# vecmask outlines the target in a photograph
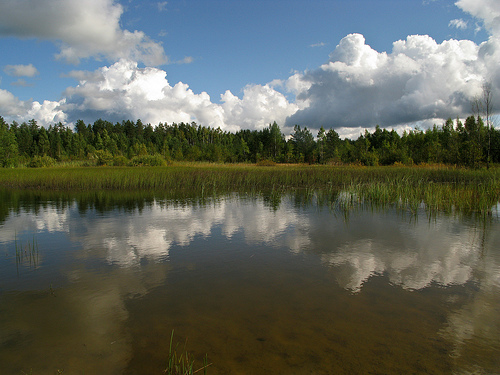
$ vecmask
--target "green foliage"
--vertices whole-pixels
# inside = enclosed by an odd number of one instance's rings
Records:
[[[193,357],[186,349],[186,342],[184,345],[183,349],[179,351],[179,343],[174,346],[173,341],[174,331],[172,331],[170,342],[167,365],[164,373],[168,375],[191,375],[199,372],[203,370],[203,374],[207,374],[207,368],[211,365],[208,362],[207,356],[205,356],[202,367],[196,370],[194,366],[195,361]]]
[[[96,165],[100,166],[111,165],[112,165],[113,158],[112,154],[109,151],[105,150],[99,149],[94,152],[93,157],[96,161]]]
[[[409,165],[416,164],[439,163],[477,168],[494,163],[500,163],[500,131],[484,125],[481,117],[469,116],[463,125],[457,118],[456,124],[450,118],[441,127],[435,126],[424,131],[417,128],[401,135],[394,131],[377,127],[373,133],[366,131],[355,140],[341,139],[335,130],[320,128],[315,138],[308,128],[296,125],[288,141],[276,122],[261,130],[241,130],[235,133],[225,132],[218,128],[205,127],[192,123],[145,125],[139,119],[135,123],[129,120],[116,124],[100,119],[89,125],[78,119],[73,130],[60,123],[45,128],[39,126],[34,119],[20,125],[15,122],[9,125],[0,116],[0,167],[13,167],[29,163],[33,165],[40,164],[40,158],[47,156],[60,163],[79,161],[88,165],[124,166],[164,165],[166,161],[182,162],[186,161],[226,163],[256,162],[268,160],[276,163],[343,164],[360,164],[369,166],[402,164]]]
[[[52,158],[49,156],[34,156],[28,164],[28,167],[33,168],[50,167],[55,165],[56,161]]]
[[[130,164],[132,166],[165,166],[166,162],[164,158],[160,155],[158,154],[154,154],[156,155],[146,155],[136,156],[131,159]]]
[[[112,158],[112,165],[115,166],[125,166],[129,164],[129,160],[125,157],[123,155],[119,155]]]
[[[414,211],[423,201],[430,209],[454,213],[491,214],[497,205],[500,195],[500,167],[492,166],[488,169],[471,169],[433,165],[425,166],[358,167],[354,166],[303,165],[285,166],[279,164],[272,168],[247,164],[225,165],[195,163],[186,165],[174,165],[166,167],[116,168],[88,167],[60,167],[46,168],[0,169],[0,186],[47,194],[55,190],[71,192],[75,191],[98,194],[103,190],[116,192],[114,196],[128,192],[181,194],[185,196],[187,192],[194,197],[218,196],[235,192],[259,194],[266,191],[280,192],[304,190],[312,192],[319,191],[333,196],[343,192],[384,205],[395,204]]]

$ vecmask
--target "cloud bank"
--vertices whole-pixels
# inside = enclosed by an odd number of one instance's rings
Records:
[[[68,120],[72,122],[81,119],[92,121],[100,117],[106,118],[112,121],[120,121],[125,118],[140,119],[144,122],[155,124],[162,122],[196,122],[205,126],[216,127],[229,131],[236,131],[242,128],[257,129],[268,126],[271,118],[284,123],[286,117],[294,113],[297,109],[296,105],[289,103],[285,96],[268,85],[256,85],[245,87],[242,99],[227,91],[221,96],[221,103],[213,103],[206,91],[196,95],[187,84],[179,82],[172,86],[167,80],[165,71],[154,67],[139,68],[136,62],[123,59],[108,67],[100,68],[94,72],[74,71],[71,76],[79,80],[79,85],[67,89],[65,93],[66,101],[57,107],[68,115]]]
[[[308,102],[310,106],[297,112],[287,120],[287,124],[300,124],[316,128],[322,125],[326,127],[368,127],[376,125],[391,126],[431,119],[452,117],[466,113],[470,107],[470,99],[479,92],[486,72],[486,65],[493,62],[489,56],[479,57],[480,47],[468,40],[448,40],[439,44],[429,36],[414,35],[393,43],[392,53],[378,52],[365,43],[365,38],[359,34],[350,34],[344,38],[330,55],[329,61],[315,70],[299,74],[298,80],[308,83],[310,87],[297,95],[297,99]]]

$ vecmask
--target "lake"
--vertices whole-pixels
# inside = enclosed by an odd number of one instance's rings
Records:
[[[185,346],[200,367],[205,354],[211,364],[207,374],[500,374],[500,222],[497,209],[487,219],[426,212],[424,207],[412,213],[391,206],[374,208],[364,204],[348,212],[315,198],[314,194],[236,194],[192,199],[121,193],[19,193],[3,191],[0,206],[0,365],[2,374],[161,374],[166,366],[172,330],[181,350]]]

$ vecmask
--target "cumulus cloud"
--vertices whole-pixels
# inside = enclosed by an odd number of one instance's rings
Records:
[[[5,66],[4,71],[7,74],[11,76],[20,77],[33,77],[39,74],[38,70],[31,64],[27,65],[9,65]]]
[[[32,100],[22,101],[7,90],[0,89],[0,114],[8,121],[24,122],[29,120],[34,119],[41,125],[45,125],[54,124],[59,122],[66,123],[67,121],[67,116],[60,107],[66,100],[56,101],[49,101],[47,100],[42,103]]]
[[[225,117],[226,123],[232,128],[261,129],[274,120],[283,125],[286,118],[296,112],[298,108],[296,104],[289,103],[285,96],[281,93],[277,91],[268,84],[265,85],[250,85],[245,88],[243,92],[243,98],[241,99],[234,95],[228,90],[221,97],[223,102],[222,107]]]
[[[167,80],[165,71],[154,67],[139,68],[136,62],[123,59],[108,67],[103,67],[93,72],[75,71],[69,75],[79,80],[79,85],[68,88],[65,93],[66,101],[58,108],[67,114],[70,121],[81,119],[92,121],[100,117],[106,118],[112,121],[120,121],[124,119],[140,119],[145,122],[156,124],[160,122],[196,122],[205,126],[218,127],[227,131],[236,131],[243,128],[256,129],[266,126],[274,120],[283,123],[285,118],[296,111],[296,105],[289,103],[285,96],[269,85],[256,85],[245,87],[242,99],[227,91],[221,96],[222,103],[213,103],[206,91],[196,95],[187,84],[180,82],[172,86]]]
[[[487,30],[493,35],[499,36],[500,30],[500,3],[496,0],[459,0],[454,4],[464,11],[477,18],[481,20],[484,24]]]
[[[392,53],[378,52],[365,43],[364,35],[351,34],[343,38],[330,56],[330,60],[318,69],[293,76],[294,86],[300,88],[299,82],[307,88],[297,93],[297,101],[307,101],[308,106],[287,119],[287,125],[300,124],[315,128],[324,127],[372,127],[378,124],[385,127],[399,125],[432,119],[444,119],[468,113],[470,109],[470,99],[480,91],[481,85],[491,71],[499,71],[494,62],[500,50],[495,39],[491,39],[480,46],[468,40],[449,40],[438,43],[427,35],[413,35],[393,43]]]
[[[0,112],[3,116],[10,117],[14,117],[19,115],[17,114],[25,113],[30,106],[29,103],[25,103],[14,96],[13,94],[6,90],[0,89]]]
[[[0,90],[0,111],[7,120],[26,121],[34,117],[41,125],[47,126],[55,122],[72,123],[79,119],[92,123],[98,118],[104,118],[112,122],[128,119],[140,119],[144,122],[155,125],[161,122],[195,122],[201,125],[219,128],[225,131],[237,131],[241,129],[262,129],[274,121],[283,124],[286,118],[295,112],[299,107],[295,104],[289,102],[283,94],[274,89],[274,83],[263,85],[250,85],[244,88],[242,99],[228,91],[221,95],[219,103],[214,103],[206,92],[195,94],[186,83],[181,82],[171,85],[167,79],[167,73],[163,70],[152,67],[139,68],[136,61],[122,59],[109,66],[102,67],[94,71],[73,71],[65,76],[78,80],[79,84],[66,89],[60,101],[46,101],[42,103],[34,101],[22,101],[6,90]]]
[[[120,29],[120,19],[124,8],[113,0],[3,0],[0,15],[0,35],[42,39],[60,42],[60,52],[56,57],[72,63],[78,63],[80,59],[90,57],[104,57],[114,60],[121,58],[128,58],[143,62],[148,65],[161,65],[167,61],[163,48],[159,43],[152,40],[141,31],[131,31]]]
[[[459,0],[455,5],[479,20],[490,34],[489,39],[478,45],[468,40],[446,40],[441,43],[426,35],[413,35],[393,43],[393,49],[389,52],[378,52],[366,44],[364,36],[359,34],[350,34],[341,40],[326,63],[314,70],[294,74],[286,84],[287,88],[296,95],[296,102],[301,108],[285,122],[288,127],[298,124],[317,129],[321,126],[343,129],[345,134],[352,133],[348,129],[372,128],[376,125],[399,128],[416,124],[442,123],[447,117],[466,116],[471,112],[470,100],[481,92],[481,86],[485,81],[491,82],[494,94],[495,108],[500,108],[500,16],[500,2],[493,0]],[[450,27],[465,28],[468,24],[460,18],[449,22]]]
[[[69,75],[79,81],[78,85],[67,88],[60,102],[22,102],[6,91],[0,92],[0,109],[5,108],[3,116],[29,112],[44,122],[63,118],[70,122],[80,119],[91,122],[100,117],[115,121],[140,119],[153,124],[160,122],[194,122],[228,131],[243,129],[260,129],[275,121],[289,134],[296,123],[314,130],[321,126],[341,130],[343,136],[356,137],[366,128],[377,126],[405,129],[418,123],[424,128],[431,124],[444,122],[447,117],[467,116],[471,111],[470,100],[480,92],[484,81],[492,82],[494,108],[500,108],[500,27],[500,3],[493,0],[459,0],[456,5],[479,20],[490,33],[489,39],[479,45],[469,40],[446,40],[440,43],[426,35],[413,35],[393,43],[392,51],[380,52],[368,45],[362,34],[350,34],[342,39],[324,64],[314,70],[292,73],[287,80],[246,86],[239,97],[226,90],[215,103],[206,92],[195,93],[183,82],[170,85],[165,71],[153,67],[139,68],[137,61],[151,64],[166,61],[161,45],[149,39],[141,31],[129,32],[120,28],[119,21],[123,8],[112,0],[99,1],[19,0],[7,0],[0,16],[0,34],[58,40],[62,42],[59,57],[74,61],[87,56],[102,56],[117,59],[116,63],[91,71],[74,71]],[[31,65],[9,67],[12,73],[28,70]],[[450,22],[450,26],[463,27],[464,21],[457,19]],[[191,63],[193,58],[187,57],[176,63]],[[164,2],[155,2],[158,6],[164,8]],[[287,98],[294,96],[296,101],[292,102]]]

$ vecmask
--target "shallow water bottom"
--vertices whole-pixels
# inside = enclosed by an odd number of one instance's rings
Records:
[[[500,228],[498,222],[479,223],[448,217],[428,220],[425,215],[407,221],[393,210],[358,212],[347,220],[319,207],[299,207],[290,200],[269,208],[262,200],[231,197],[205,206],[154,204],[138,209],[116,209],[104,212],[82,210],[75,204],[57,210],[49,205],[11,214],[1,226],[0,247],[4,253],[0,262],[0,361],[3,374],[161,374],[166,367],[172,330],[179,349],[186,348],[196,359],[195,367],[201,367],[206,354],[210,363],[208,374],[483,374],[500,372]],[[13,249],[30,240],[37,242],[36,266],[27,258],[13,257]]]

